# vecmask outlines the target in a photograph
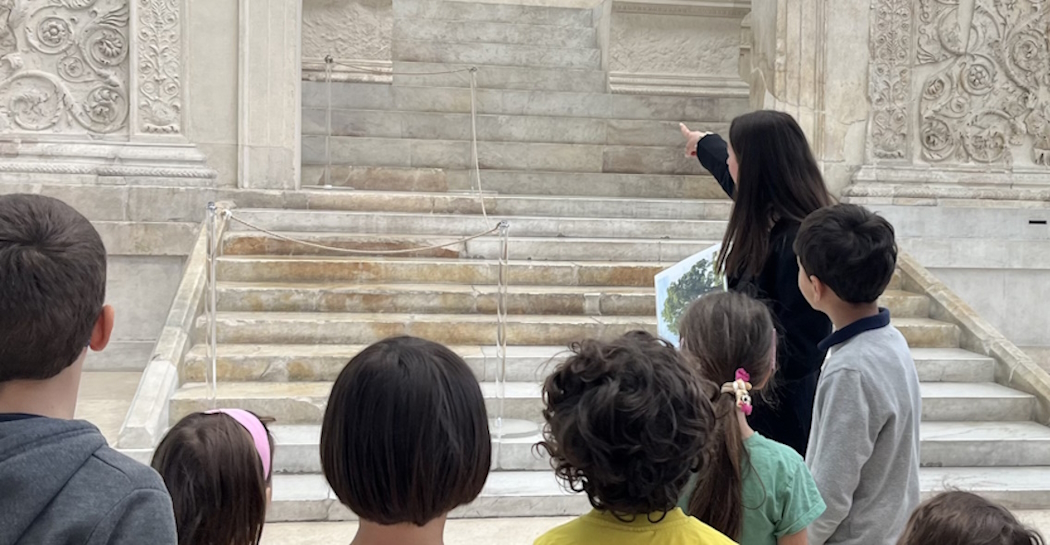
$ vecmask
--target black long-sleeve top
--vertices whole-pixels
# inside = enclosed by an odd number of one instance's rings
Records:
[[[754,429],[765,436],[790,446],[804,455],[810,429],[816,384],[826,353],[817,344],[832,332],[830,320],[822,313],[813,309],[798,289],[798,265],[793,246],[800,224],[795,221],[782,219],[775,222],[769,234],[769,252],[759,275],[754,277],[729,277],[728,284],[730,289],[748,294],[766,303],[774,315],[780,339],[778,350],[778,368],[771,388],[763,396],[758,396],[754,414],[748,421]],[[697,147],[697,156],[703,167],[711,173],[730,198],[734,197],[736,187],[727,167],[728,152],[726,143],[719,135],[713,134],[702,138]]]

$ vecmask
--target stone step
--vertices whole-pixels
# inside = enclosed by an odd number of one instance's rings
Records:
[[[543,116],[631,120],[658,120],[676,122],[687,120],[699,120],[698,129],[706,129],[709,123],[729,123],[734,118],[751,110],[747,99],[724,97],[693,97],[611,94],[605,92],[603,79],[598,78],[599,90],[592,92],[573,92],[553,90],[527,90],[512,88],[479,88],[476,92],[476,113],[487,115]],[[302,101],[304,109],[363,110],[471,114],[471,96],[468,79],[458,78],[454,87],[439,87],[413,85],[406,75],[406,85],[339,82],[302,82]],[[478,73],[479,82],[496,77],[496,73],[511,69],[496,67],[481,67]],[[565,71],[557,71],[564,80]],[[576,70],[571,76],[581,76]]]
[[[481,496],[471,504],[453,511],[450,516],[454,518],[524,516],[578,516],[592,510],[585,495],[567,492],[549,471],[500,471],[491,473]],[[1045,508],[1050,502],[1050,467],[968,467],[964,468],[920,468],[920,487],[925,500],[943,491],[955,489],[971,491],[1013,510]],[[322,475],[276,475],[273,482],[274,492],[267,520],[272,522],[353,520],[353,516],[333,495]]]
[[[452,43],[443,41],[395,40],[392,46],[392,59],[397,61],[432,63],[471,64],[519,67],[560,68],[592,70],[601,70],[601,50],[596,48],[568,48],[546,47],[505,43]]]
[[[979,466],[984,467],[1007,466],[1050,466],[1050,428],[1033,422],[924,422],[921,427],[922,443],[922,462],[925,467],[958,467]]]
[[[566,516],[583,514],[591,509],[585,495],[568,493],[561,486],[550,471],[525,471],[521,472],[492,472],[479,497],[471,504],[457,508],[450,513],[450,518],[483,518],[517,516]],[[343,506],[331,491],[323,475],[275,475],[273,479],[273,495],[267,517],[268,522],[339,521],[355,520],[356,516]]]
[[[913,348],[911,350],[915,362],[920,381],[925,382],[994,382],[995,370],[996,363],[994,359],[958,348]]]
[[[537,24],[524,24],[478,21],[464,21],[405,19],[396,19],[393,26],[393,41],[398,42],[417,40],[421,41],[445,43],[503,43],[525,45],[542,43],[551,47],[568,48],[597,48],[596,29]]]
[[[275,425],[269,427],[275,439],[274,460],[274,471],[278,474],[322,474],[321,462],[319,454],[321,430],[320,425]],[[497,440],[495,431],[491,431],[493,443],[492,451],[493,455],[492,471],[550,471],[549,457],[541,454],[532,447],[543,438],[539,433],[523,437],[507,437]]]
[[[366,345],[324,345],[222,344],[218,346],[217,369],[221,381],[287,382],[333,381],[349,360]],[[924,382],[993,382],[995,363],[992,359],[960,349],[941,349],[913,348],[912,353],[920,379]],[[567,352],[566,346],[507,346],[505,379],[512,382],[541,382],[552,368]],[[480,346],[451,346],[471,367],[479,381],[495,381],[501,361],[494,343]],[[183,382],[205,382],[205,369],[209,362],[207,346],[201,344],[193,347],[185,358],[181,371]]]
[[[1042,509],[1050,504],[1050,467],[1044,466],[1035,467],[987,467],[965,468],[922,468],[920,472],[920,485],[924,500],[946,490],[963,490],[973,492],[1002,505],[1008,509]]]
[[[642,199],[557,196],[501,195],[486,191],[483,195],[485,211],[494,216],[604,218],[682,220],[728,220],[732,205],[731,200]],[[305,185],[303,189],[313,191],[330,199],[314,199],[323,202],[326,210],[340,210],[364,212],[393,212],[423,214],[482,214],[482,203],[476,192],[430,193],[358,190],[340,187],[325,188]]]
[[[1027,422],[1032,417],[1035,401],[1033,396],[993,383],[922,383],[923,421],[958,422]],[[218,407],[240,407],[264,416],[274,417],[280,424],[317,424],[321,422],[332,382],[220,382],[217,389],[216,403]],[[542,423],[542,411],[541,384],[534,382],[510,382],[505,385],[505,396],[502,401],[504,418]],[[170,404],[170,422],[175,422],[190,413],[210,408],[210,387],[203,383],[186,383],[172,396]],[[489,415],[495,417],[499,403],[494,382],[481,382],[480,386],[485,397]]]
[[[727,201],[725,193],[709,175],[660,175],[537,171],[489,170],[481,170],[482,188],[484,192],[524,196],[546,196],[554,198],[592,197],[638,199],[716,199]],[[329,182],[331,186],[367,190],[444,192],[451,191],[470,192],[459,196],[462,200],[476,199],[476,185],[473,172],[465,170],[399,167],[360,167],[333,165]],[[325,185],[325,165],[303,165],[303,185]]]
[[[477,87],[484,89],[507,89],[549,91],[581,93],[605,93],[607,89],[607,77],[605,72],[597,69],[577,69],[479,65],[476,77]],[[393,61],[393,86],[429,87],[436,88],[458,87],[462,88],[470,86],[470,76],[462,71],[476,66],[472,64],[438,63]]]
[[[286,344],[369,344],[387,337],[402,335],[418,336],[448,345],[478,345],[496,343],[497,321],[496,315],[404,314],[261,312],[219,312],[218,317],[218,342],[237,344],[265,343]],[[644,329],[656,334],[656,317],[640,316],[508,315],[505,321],[507,345],[564,345],[586,338],[612,338],[637,329]],[[206,315],[197,320],[198,333],[204,338],[207,324]]]
[[[923,467],[1005,467],[1050,466],[1050,429],[1034,422],[924,422],[922,426],[921,450]],[[320,425],[278,425],[271,427],[276,446],[274,464],[274,472],[289,474],[322,473],[319,455]],[[493,431],[493,470],[512,471],[545,471],[550,469],[549,458],[544,451],[533,448],[542,438],[541,434],[497,440]]]
[[[480,114],[476,118],[478,143],[485,142],[522,142],[632,146],[661,146],[681,148],[683,144],[678,121],[616,119],[558,116],[531,116]],[[472,137],[472,119],[470,113],[446,113],[335,109],[330,112],[325,109],[303,109],[302,134],[314,136],[330,134],[339,137],[393,138],[434,140],[469,141]],[[704,124],[706,130],[723,133],[728,132],[728,123],[709,122]],[[701,123],[685,120],[691,126],[697,126]],[[331,132],[327,129],[331,122]]]
[[[510,233],[514,238],[529,237],[646,239],[715,240],[723,237],[726,221],[697,219],[689,220],[639,219],[619,218],[615,222],[604,218],[539,217],[489,216],[456,214],[446,215],[430,214],[270,209],[238,209],[235,216],[266,230],[296,232],[365,233],[383,235],[465,236],[485,232],[502,220],[509,222]],[[230,227],[230,232],[242,232],[250,229],[234,222]]]
[[[922,383],[923,411],[923,420],[933,421],[954,422],[978,421],[985,422],[1008,421],[1029,421],[1032,417],[1036,402],[1034,396],[994,383],[960,383],[940,382],[940,383]]]
[[[218,310],[226,312],[350,312],[385,313],[492,314],[497,312],[499,289],[497,285],[485,284],[300,283],[251,283],[221,282],[218,287]],[[520,286],[508,286],[505,297],[506,312],[510,314],[607,316],[612,315],[643,316],[656,314],[655,290],[651,287],[636,287]],[[914,307],[919,300],[926,300],[925,296],[903,292],[893,292],[885,295],[880,304],[890,309],[893,316],[924,318],[925,314],[902,312]]]
[[[508,244],[510,255],[515,258],[542,261],[561,261],[581,258],[594,261],[631,260],[672,264],[712,246],[716,241],[641,239],[525,237],[512,236]],[[498,259],[501,254],[502,242],[495,234],[464,242],[457,242],[470,233],[459,236],[391,235],[291,232],[283,232],[279,236],[334,248],[352,249],[360,253],[384,252],[443,246],[439,248],[409,252],[401,255],[415,255],[429,257],[453,257]],[[255,232],[232,232],[224,236],[223,249],[227,255],[292,255],[301,256],[332,255],[348,255],[348,253],[330,249],[307,246],[268,234]]]
[[[216,362],[219,380],[225,382],[306,382],[333,381],[349,360],[367,346],[363,345],[318,344],[314,345],[235,344],[219,344]],[[516,382],[542,381],[556,360],[567,352],[566,346],[507,346],[505,380]],[[493,381],[497,378],[501,362],[497,347],[493,343],[486,345],[450,346],[471,368],[479,381]],[[204,382],[209,372],[210,361],[207,345],[200,344],[193,347],[184,359],[181,369],[182,382]]]
[[[403,19],[445,20],[481,22],[513,22],[517,24],[529,24],[581,28],[593,28],[591,9],[581,9],[513,4],[492,4],[469,2],[436,2],[429,0],[400,0],[394,7],[394,20]]]
[[[220,280],[234,282],[363,282],[411,283],[424,279],[438,279],[448,283],[477,284],[498,284],[499,263],[494,260],[472,260],[429,258],[349,256],[234,256],[226,255],[217,261],[217,273]],[[654,285],[654,276],[669,265],[649,262],[560,261],[538,262],[511,259],[506,266],[509,285],[613,286],[646,287]]]
[[[891,289],[884,292],[879,301],[880,306],[887,308],[891,311],[891,315],[897,318],[928,318],[930,310],[930,301],[927,296],[900,290]]]
[[[317,312],[219,312],[218,317],[218,342],[238,344],[261,343],[290,344],[367,344],[394,335],[414,335],[450,345],[495,343],[498,319],[496,315],[474,314],[416,314]],[[656,317],[650,316],[508,315],[505,322],[508,345],[565,345],[584,338],[603,338],[614,337],[635,329],[643,329],[656,334]],[[955,325],[922,318],[897,318],[894,323],[912,347],[945,348],[958,346],[959,329]],[[199,334],[204,335],[206,323],[204,315],[198,319]]]
[[[344,312],[389,313],[496,314],[498,301],[498,286],[461,284],[373,284],[225,283],[218,285],[218,307],[220,311],[241,312]],[[655,315],[655,291],[651,288],[548,286],[509,286],[506,295],[506,310],[509,314],[560,315]]]
[[[703,170],[695,158],[685,157],[680,146],[655,146],[478,141],[478,162],[483,170],[508,170],[601,173],[698,175]],[[328,165],[330,160],[333,165],[433,168],[465,170],[473,167],[471,140],[429,140],[404,138],[330,137],[305,134],[302,139],[303,165]],[[330,148],[326,151],[326,139]]]

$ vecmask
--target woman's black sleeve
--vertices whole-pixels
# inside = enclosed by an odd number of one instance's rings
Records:
[[[735,184],[729,171],[727,163],[728,155],[727,143],[718,134],[709,134],[700,140],[697,146],[697,157],[704,168],[709,171],[730,198],[734,198]]]

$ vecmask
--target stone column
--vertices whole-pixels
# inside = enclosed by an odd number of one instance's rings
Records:
[[[299,185],[301,166],[301,40],[302,0],[240,0],[239,50],[240,54],[239,81],[238,186],[243,188],[296,189]]]
[[[753,0],[751,17],[752,39],[750,81],[753,107],[786,111],[796,117],[810,139],[815,155],[822,166],[829,188],[837,195],[848,185],[853,174],[865,161],[865,133],[869,112],[867,85],[869,60],[868,37],[869,7],[867,0]]]

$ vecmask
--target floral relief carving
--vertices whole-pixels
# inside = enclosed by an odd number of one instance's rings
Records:
[[[178,0],[132,0],[138,2],[138,28],[137,37],[139,50],[138,67],[139,87],[138,108],[140,119],[140,129],[146,132],[174,134],[180,132],[182,84],[180,74],[181,42]]]
[[[1050,7],[1045,0],[975,0],[973,13],[960,13],[959,0],[920,0],[917,58],[918,65],[929,65],[937,68],[923,83],[919,104],[921,155],[925,161],[1011,165],[1019,158],[1014,155],[1031,147],[1030,161],[1035,165],[1050,166],[1050,57],[1046,34],[1050,26]]]
[[[129,45],[127,37],[129,12],[126,0],[0,0],[0,132],[37,132],[110,134],[127,129],[129,102],[127,86]]]
[[[871,138],[875,157],[885,159],[904,159],[908,143],[909,100],[911,81],[912,35],[912,0],[881,0],[874,6],[871,30],[871,75],[869,89],[872,106]]]

